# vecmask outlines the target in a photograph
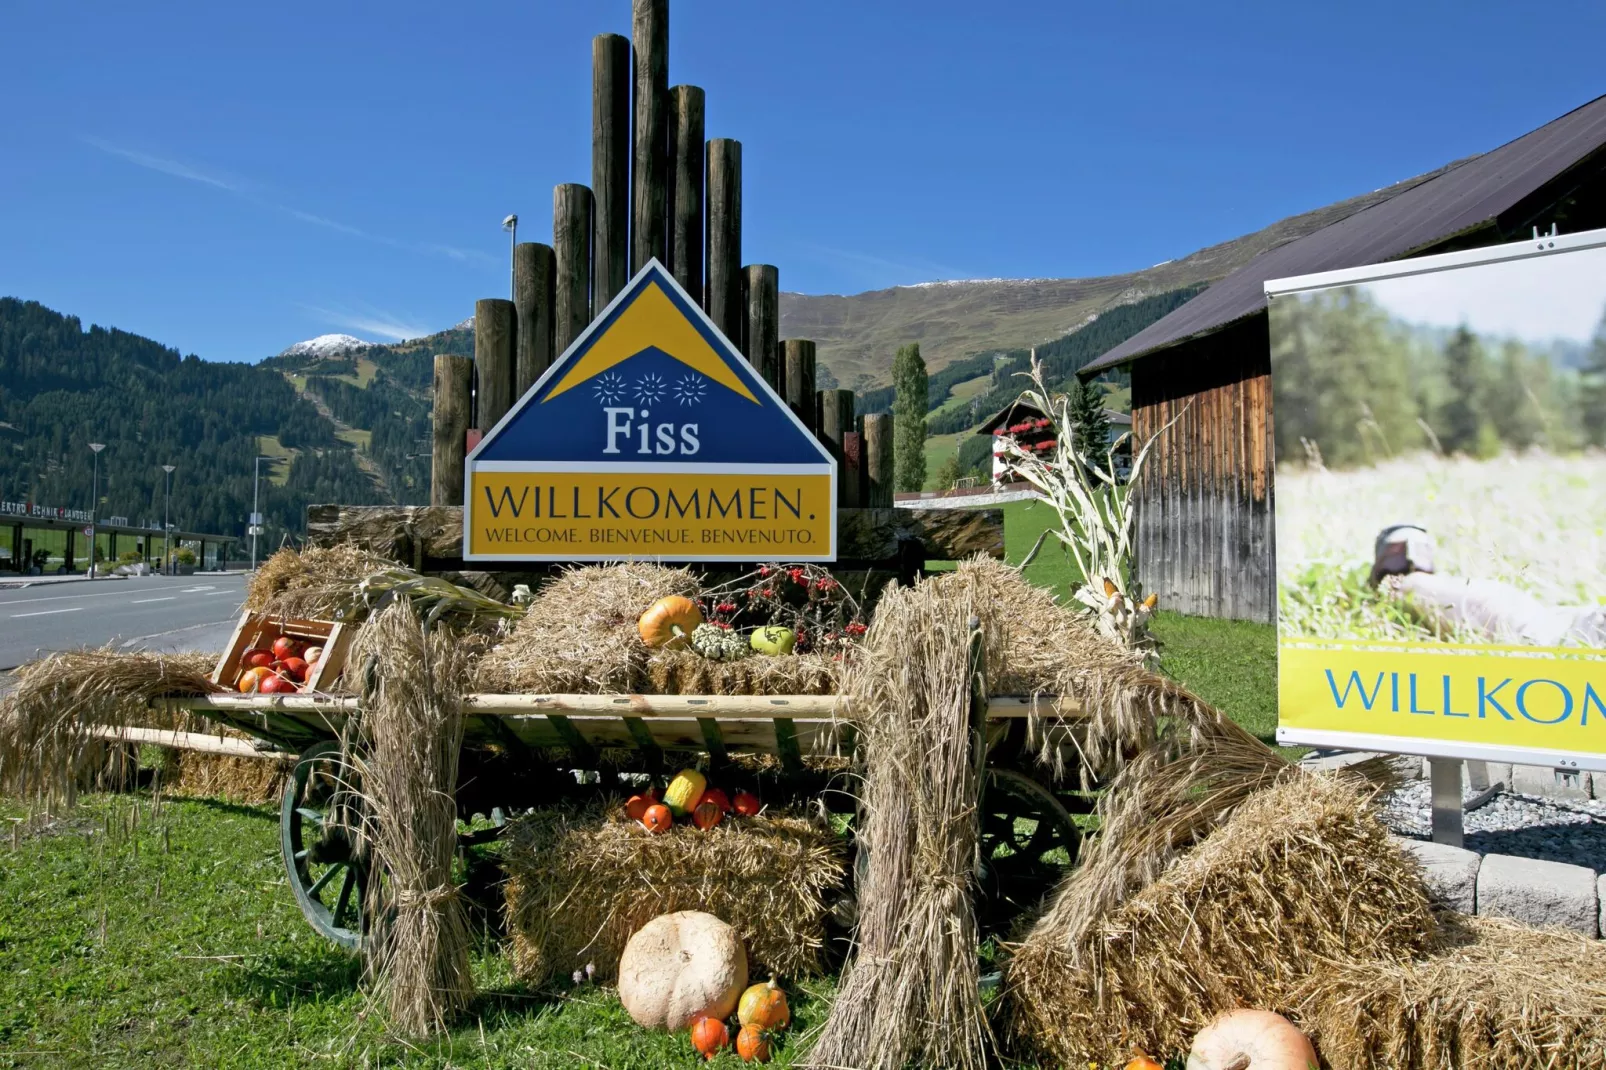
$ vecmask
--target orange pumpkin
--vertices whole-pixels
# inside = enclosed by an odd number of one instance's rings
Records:
[[[773,977],[766,983],[753,985],[744,991],[738,1003],[738,1019],[742,1026],[751,1026],[763,1032],[785,1029],[790,1021],[790,1012],[785,992],[777,986]]]
[[[768,1035],[762,1030],[750,1025],[745,1025],[739,1030],[736,1040],[736,1052],[745,1062],[768,1063],[773,1055]]]
[[[266,666],[258,666],[246,670],[239,678],[237,686],[239,691],[243,693],[257,693],[261,688],[261,683],[264,678],[272,675],[272,670]]]
[[[646,792],[631,796],[627,801],[625,808],[626,815],[632,820],[641,821],[648,808],[656,804],[658,800],[655,788],[649,788]]]
[[[758,814],[761,808],[761,802],[757,796],[747,791],[739,791],[734,798],[734,808],[737,813],[746,816],[753,816]]]
[[[658,600],[641,615],[638,621],[638,631],[645,644],[650,648],[681,647],[686,645],[692,632],[703,622],[702,614],[695,602],[683,596],[673,595]]]
[[[692,814],[692,820],[695,826],[702,830],[708,830],[718,825],[723,815],[718,805],[710,801],[703,801],[697,805]]]
[[[729,1030],[723,1021],[704,1014],[699,1014],[693,1018],[690,1031],[692,1044],[695,1050],[704,1055],[705,1060],[711,1060],[730,1043]]]
[[[1126,1065],[1125,1070],[1165,1070],[1164,1065],[1139,1051]]]
[[[673,817],[668,807],[662,804],[654,804],[647,807],[643,814],[641,821],[648,831],[656,834],[669,831],[673,823]]]
[[[722,813],[729,813],[732,808],[730,801],[724,791],[718,788],[707,788],[701,797],[699,802],[711,802],[718,806]]]

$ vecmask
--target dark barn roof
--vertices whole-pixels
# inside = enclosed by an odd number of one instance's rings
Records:
[[[1527,218],[1501,219],[1528,198],[1606,146],[1606,99],[1605,95],[1501,147],[1450,166],[1440,174],[1313,233],[1266,252],[1079,371],[1084,376],[1138,358],[1159,349],[1208,334],[1257,313],[1267,306],[1262,284],[1267,280],[1388,261],[1419,253],[1498,220],[1508,228],[1524,226]],[[1546,205],[1529,205],[1536,212]]]

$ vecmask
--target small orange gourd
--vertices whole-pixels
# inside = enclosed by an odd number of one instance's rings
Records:
[[[648,831],[656,834],[668,832],[673,823],[673,817],[668,807],[659,803],[648,806],[643,814],[641,821]]]
[[[745,1025],[739,1030],[736,1040],[736,1052],[744,1061],[764,1063],[769,1062],[773,1054],[767,1032],[750,1025]]]
[[[738,1020],[743,1027],[750,1026],[764,1032],[785,1029],[790,1021],[790,1012],[785,992],[776,985],[772,977],[768,982],[750,986],[743,993],[738,1003]]]
[[[695,1050],[704,1055],[705,1060],[711,1060],[730,1043],[729,1030],[723,1021],[704,1014],[700,1014],[693,1019],[690,1031],[692,1044]]]
[[[643,817],[647,809],[659,801],[655,789],[649,788],[646,792],[631,796],[626,803],[625,812],[630,819],[640,821]]]
[[[658,600],[641,615],[638,621],[638,631],[644,643],[650,648],[683,647],[688,643],[690,635],[703,621],[702,613],[694,601],[683,596],[673,595]]]
[[[719,824],[724,813],[713,801],[703,801],[696,806],[692,813],[692,821],[697,828],[705,831],[711,829]]]
[[[1125,1070],[1165,1070],[1164,1065],[1139,1051],[1126,1065]]]

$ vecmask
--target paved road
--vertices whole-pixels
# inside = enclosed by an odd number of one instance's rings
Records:
[[[43,652],[112,643],[123,649],[162,651],[219,651],[225,646],[238,619],[244,595],[246,576],[200,574],[188,577],[136,577],[126,579],[39,585],[0,591],[0,669],[9,669]]]

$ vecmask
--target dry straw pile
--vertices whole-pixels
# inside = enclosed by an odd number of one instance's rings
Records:
[[[1291,1001],[1314,1036],[1328,1065],[1359,1070],[1543,1070],[1606,1067],[1606,944],[1561,930],[1538,930],[1491,918],[1448,917],[1431,957],[1415,960],[1394,957],[1334,963],[1312,974]]]
[[[828,903],[845,886],[845,850],[839,836],[816,819],[769,812],[749,819],[732,814],[710,831],[677,824],[669,833],[653,835],[615,808],[535,811],[514,821],[504,838],[503,865],[510,878],[506,888],[507,922],[515,971],[522,980],[538,985],[594,963],[601,979],[612,979],[625,943],[643,924],[660,914],[695,908],[712,914],[732,925],[742,937],[752,969],[792,977],[821,973]]]
[[[1301,987],[1340,961],[1408,962],[1426,952],[1436,927],[1419,868],[1396,847],[1366,802],[1370,789],[1358,780],[1295,774],[1249,798],[1219,829],[1113,910],[1089,914],[1088,901],[1102,898],[1083,870],[1073,874],[1010,961],[1005,975],[1005,1006],[1014,1045],[1040,1057],[1071,1063],[1125,1059],[1135,1045],[1152,1052],[1186,1051],[1195,1032],[1220,1011],[1246,1005],[1289,1012]]]
[[[169,752],[162,774],[163,791],[172,795],[192,797],[220,797],[240,804],[260,804],[279,801],[292,763],[267,756],[261,758],[241,757],[175,749]],[[224,729],[218,733],[225,738],[250,739],[243,734]]]
[[[961,583],[929,582],[885,592],[867,634],[865,648],[849,670],[846,689],[861,735],[865,766],[860,833],[869,861],[858,885],[858,921],[855,954],[830,1015],[803,1065],[814,1068],[857,1067],[866,1070],[899,1070],[911,1064],[980,1070],[993,1060],[995,1047],[980,1001],[973,885],[979,834],[977,813],[982,761],[972,748],[970,622],[980,600]]]
[[[351,758],[365,803],[365,837],[372,846],[381,879],[370,882],[368,916],[377,919],[368,946],[371,975],[386,995],[391,1022],[413,1036],[443,1030],[471,1002],[474,992],[469,960],[471,936],[464,902],[451,874],[457,845],[455,789],[464,728],[461,706],[467,667],[456,638],[445,630],[426,631],[408,602],[397,602],[367,620],[353,644],[353,663],[362,667],[364,751]]]
[[[47,807],[72,805],[78,792],[104,772],[109,749],[93,737],[92,730],[102,726],[182,727],[174,716],[150,709],[149,700],[162,695],[201,695],[221,690],[209,680],[214,659],[208,655],[119,653],[107,649],[57,653],[24,665],[15,672],[16,685],[0,705],[0,792]],[[111,754],[122,755],[122,748],[111,748]]]
[[[396,568],[393,562],[348,544],[342,544],[327,548],[281,549],[265,561],[252,577],[245,602],[245,609],[287,619],[343,619],[357,604],[356,592],[363,579],[376,572]]]
[[[481,660],[476,675],[476,690],[489,692],[627,693],[640,690],[649,653],[634,625],[644,609],[658,599],[671,595],[696,595],[699,581],[690,571],[643,563],[569,569],[543,587],[511,634]]]

